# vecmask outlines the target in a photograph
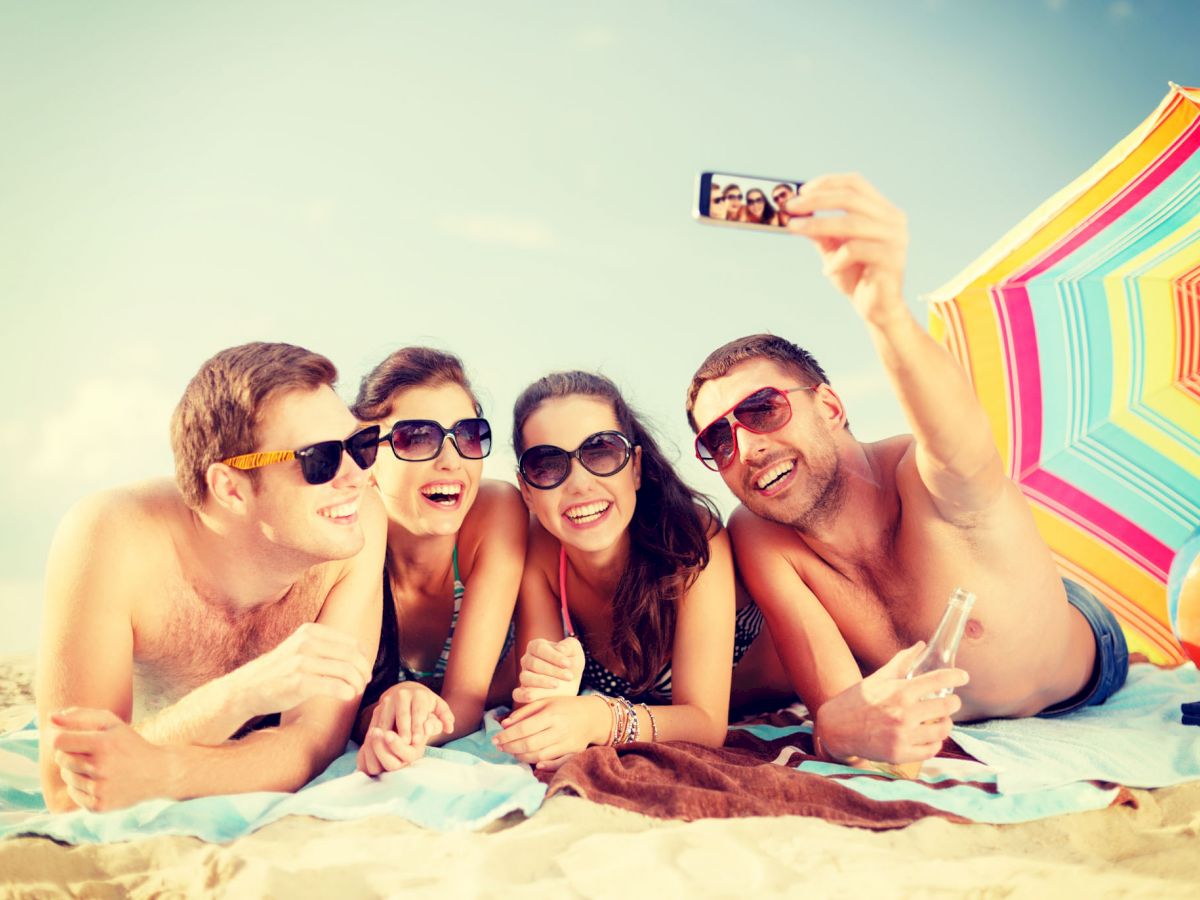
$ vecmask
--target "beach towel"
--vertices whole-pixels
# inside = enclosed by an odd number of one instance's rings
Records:
[[[821,761],[813,753],[811,724],[801,706],[733,728],[723,748],[678,743],[592,748],[572,758],[549,779],[549,795],[565,792],[662,818],[696,818],[791,814],[817,816],[836,823],[876,829],[898,828],[930,814],[962,822],[1013,823],[1122,804],[1137,805],[1127,787],[1154,788],[1200,779],[1200,732],[1180,722],[1180,703],[1200,696],[1200,675],[1191,664],[1170,670],[1144,664],[1132,666],[1126,686],[1102,706],[1086,708],[1056,719],[1003,720],[956,728],[942,755],[923,766],[919,780],[908,780]]]
[[[216,842],[230,841],[290,814],[336,820],[395,814],[432,830],[477,829],[516,809],[530,816],[541,804],[546,790],[526,766],[497,751],[488,738],[499,729],[494,713],[489,713],[484,730],[440,748],[430,748],[424,757],[405,769],[373,779],[354,770],[357,747],[352,744],[323,774],[295,793],[263,792],[207,797],[183,801],[149,800],[124,809],[100,813],[81,811],[53,815],[45,810],[37,774],[37,732],[32,726],[0,737],[0,836],[42,835],[73,844],[130,840],[156,834],[188,835]]]
[[[997,771],[998,789],[1009,794],[1042,790],[1081,780],[1100,780],[1140,788],[1164,787],[1200,778],[1200,727],[1184,725],[1180,710],[1183,704],[1200,698],[1200,673],[1192,662],[1168,670],[1145,664],[1131,666],[1125,686],[1101,706],[1087,707],[1062,718],[997,720],[955,728],[954,739],[969,754]]]

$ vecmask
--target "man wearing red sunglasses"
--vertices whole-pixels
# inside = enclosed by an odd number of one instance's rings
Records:
[[[721,475],[741,503],[729,522],[740,573],[764,613],[791,684],[814,715],[816,750],[837,761],[917,762],[937,754],[954,721],[1060,713],[1102,702],[1123,683],[1128,664],[1124,639],[1112,613],[1080,585],[1063,581],[1018,487],[1006,477],[984,412],[957,363],[915,321],[901,293],[908,234],[903,215],[858,175],[814,178],[786,203],[788,229],[813,241],[831,281],[850,301],[865,325],[913,433],[864,443],[852,434],[843,402],[812,355],[781,337],[755,334],[716,349],[699,368],[688,391],[688,411],[701,461]],[[962,586],[978,597],[954,667],[905,679],[956,587]]]
[[[210,794],[299,788],[344,750],[378,638],[385,524],[379,500],[364,488],[378,444],[378,429],[362,430],[332,388],[337,372],[326,357],[287,344],[252,344],[223,351],[206,362],[189,384],[174,414],[171,431],[177,479],[141,483],[88,498],[69,512],[58,529],[48,560],[43,635],[37,687],[42,788],[50,810],[119,808],[151,797],[186,798]],[[84,453],[87,434],[72,435]]]

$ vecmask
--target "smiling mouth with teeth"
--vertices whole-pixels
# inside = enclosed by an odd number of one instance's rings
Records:
[[[460,498],[463,490],[463,484],[455,482],[456,483],[439,483],[422,486],[420,490],[422,495],[436,504],[446,506],[454,506]]]
[[[564,511],[564,516],[576,524],[585,524],[598,520],[609,508],[612,504],[607,501],[595,501],[595,502],[574,506]]]
[[[333,519],[347,518],[353,516],[357,511],[357,503],[353,502],[318,510],[318,514],[323,517]]]
[[[767,490],[793,471],[795,464],[793,460],[785,460],[774,465],[762,472],[755,481],[756,488],[761,491]]]

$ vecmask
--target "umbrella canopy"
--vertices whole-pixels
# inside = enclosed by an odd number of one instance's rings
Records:
[[[1039,527],[1064,573],[1093,590],[1118,615],[1132,649],[1164,664],[1185,659],[1167,612],[1166,581],[1174,555],[1200,525],[1200,152],[1200,89],[1173,86],[1156,111],[1086,173],[1052,197],[963,272],[931,297],[931,332],[960,360],[985,408],[1008,471],[1030,501]]]

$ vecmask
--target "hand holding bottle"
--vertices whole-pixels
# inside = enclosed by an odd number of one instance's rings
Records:
[[[961,700],[950,692],[969,681],[968,673],[958,668],[942,668],[909,678],[907,674],[926,649],[923,641],[898,653],[880,669],[830,699],[816,713],[815,733],[819,748],[833,760],[853,764],[865,760],[893,763],[920,762],[935,756],[951,729],[951,716],[961,708]]]

